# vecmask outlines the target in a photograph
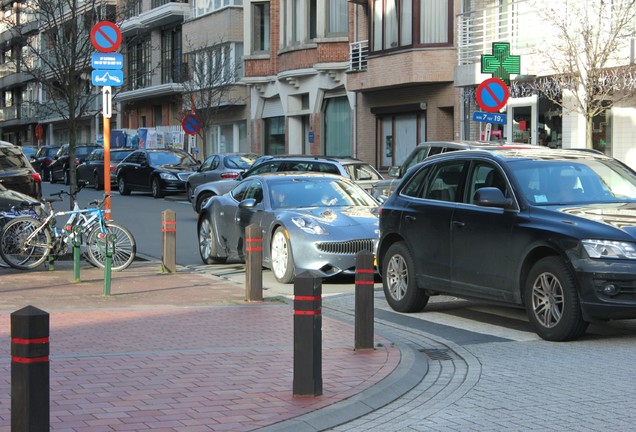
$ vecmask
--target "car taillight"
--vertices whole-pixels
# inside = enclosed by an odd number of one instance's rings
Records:
[[[78,166],[82,163],[78,160],[76,160],[75,163],[76,166]]]
[[[233,179],[237,178],[239,174],[236,172],[223,172],[225,173],[221,173],[220,177],[223,179]]]
[[[114,166],[110,166],[110,171],[112,172],[116,171],[116,168],[118,167]]]
[[[47,166],[51,164],[52,160],[53,159],[46,158],[46,160],[45,158],[43,162],[45,166],[46,164]]]
[[[32,172],[34,173],[31,173],[31,177],[38,183],[41,183],[42,180],[40,174],[36,172]]]

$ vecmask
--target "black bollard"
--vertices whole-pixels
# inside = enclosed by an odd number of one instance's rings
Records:
[[[375,274],[374,267],[374,255],[370,252],[365,250],[360,252],[356,255],[355,286],[355,340],[354,347],[356,350],[365,349],[373,349],[374,339],[374,278]]]
[[[11,314],[11,432],[48,432],[50,427],[50,396],[49,383],[50,379],[49,362],[49,313],[32,306],[27,306]]]
[[[262,230],[258,224],[247,225],[245,238],[246,240],[246,290],[245,297],[246,301],[263,301],[262,262]]]
[[[321,300],[322,280],[306,271],[295,277],[294,288],[294,361],[293,396],[317,396],[322,395],[322,346],[321,342],[322,332]]]

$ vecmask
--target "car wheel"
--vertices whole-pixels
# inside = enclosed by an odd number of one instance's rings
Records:
[[[94,186],[95,190],[99,190],[98,191],[102,188],[99,180],[99,176],[96,172],[94,175]]]
[[[48,179],[51,184],[57,183],[54,177],[53,172],[52,170],[49,170],[48,175]]]
[[[118,190],[120,195],[128,195],[130,194],[130,190],[125,181],[124,177],[122,176],[118,178]]]
[[[386,299],[390,306],[395,310],[401,312],[417,312],[422,310],[428,303],[429,297],[424,290],[417,287],[415,276],[415,266],[410,252],[405,242],[397,242],[390,246],[382,260],[383,270],[383,287]]]
[[[161,189],[161,187],[160,182],[158,177],[156,177],[152,180],[151,189],[152,195],[154,199],[162,198],[164,195]]]
[[[286,284],[293,282],[295,273],[291,245],[287,236],[284,228],[280,227],[276,229],[276,230],[272,238],[271,245],[271,252],[270,256],[271,260],[272,271],[278,282]]]
[[[202,259],[205,264],[222,264],[227,261],[227,257],[220,257],[216,256],[216,243],[213,228],[208,218],[204,218],[198,227],[199,252]]]
[[[526,281],[525,294],[526,311],[530,322],[539,336],[545,340],[556,341],[565,341],[577,339],[584,334],[589,324],[583,318],[575,278],[562,259],[554,256],[541,259],[533,266]]]
[[[63,173],[63,180],[65,185],[70,185],[70,172],[66,170]]]
[[[205,192],[204,192],[200,194],[200,195],[197,199],[197,204],[196,209],[198,214],[201,210],[214,195],[213,193]]]

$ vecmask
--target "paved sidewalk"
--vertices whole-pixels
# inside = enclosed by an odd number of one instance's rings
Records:
[[[182,271],[165,275],[157,262],[137,262],[124,272],[113,273],[110,297],[104,297],[103,271],[83,264],[78,284],[73,282],[72,262],[59,261],[55,270],[20,271],[0,268],[0,430],[10,430],[10,313],[30,304],[50,313],[51,431],[247,431],[269,426],[268,430],[286,429],[293,423],[295,430],[320,430],[322,425],[335,425],[352,419],[396,398],[390,391],[381,397],[373,391],[374,385],[384,393],[393,373],[404,367],[399,348],[376,334],[376,350],[354,352],[354,330],[351,324],[323,315],[323,396],[298,398],[292,396],[293,364],[293,312],[290,300],[266,298],[264,302],[244,302],[245,288],[209,276]],[[373,396],[375,405],[366,403],[367,409],[347,410],[347,399],[358,401],[365,393]],[[320,417],[321,409],[330,417],[320,422],[296,422],[292,419]]]

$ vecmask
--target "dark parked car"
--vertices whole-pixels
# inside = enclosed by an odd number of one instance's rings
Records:
[[[257,155],[249,153],[219,153],[208,157],[199,168],[197,172],[188,178],[186,187],[188,199],[191,200],[194,189],[201,184],[214,181],[238,178],[241,173],[249,169],[258,157]]]
[[[34,156],[37,152],[38,149],[36,147],[30,146],[20,146],[20,147],[24,154],[27,158],[30,161]]]
[[[54,160],[48,167],[48,179],[51,183],[55,183],[58,181],[63,181],[65,185],[70,185],[70,179],[69,148],[69,144],[63,144],[55,155]],[[78,166],[90,155],[92,151],[101,147],[97,145],[77,144],[75,150],[76,154],[75,165]]]
[[[117,167],[117,181],[119,193],[126,196],[132,191],[151,191],[153,198],[160,198],[169,193],[185,192],[187,178],[194,173],[199,166],[199,162],[186,152],[178,149],[164,148],[137,149],[125,158]]]
[[[498,145],[495,143],[473,141],[461,141],[457,142],[447,141],[441,141],[439,142],[425,142],[418,145],[407,157],[401,166],[394,166],[390,167],[388,173],[391,178],[380,181],[374,184],[371,192],[372,196],[382,203],[391,195],[409,169],[426,158],[433,155],[453,151],[484,147]]]
[[[380,220],[381,238],[378,250],[378,265],[382,273],[385,296],[393,309],[403,312],[422,311],[431,295],[444,294],[502,302],[525,307],[531,325],[541,338],[558,341],[573,340],[584,334],[589,322],[596,319],[631,319],[636,317],[636,173],[624,164],[605,155],[570,150],[518,149],[470,150],[434,156],[409,171],[394,193],[382,206]]]
[[[370,165],[357,159],[331,157],[294,155],[296,156],[274,156],[260,157],[249,170],[239,176],[238,180],[247,178],[254,175],[272,172],[316,172],[340,175],[351,179],[364,189],[370,191],[373,185],[383,177]],[[223,195],[236,186],[236,180],[221,180],[210,183],[205,183],[195,188],[192,199],[193,209],[198,212],[212,196]]]
[[[97,190],[101,190],[104,186],[104,148],[97,148],[91,153],[82,164],[77,167],[77,175],[78,181],[84,181],[86,185],[92,185]],[[110,176],[109,180],[112,185],[117,184],[116,175],[116,169],[118,164],[127,156],[132,153],[133,149],[129,148],[114,148],[110,150]]]
[[[0,184],[9,189],[17,191],[33,197],[37,199],[41,199],[41,177],[34,169],[22,151],[20,147],[4,141],[0,141]]]
[[[199,250],[203,261],[208,264],[225,262],[228,258],[244,259],[246,226],[257,223],[263,230],[263,265],[271,269],[276,279],[283,283],[290,283],[301,271],[312,270],[315,274],[325,277],[354,272],[356,253],[363,250],[374,251],[378,240],[377,202],[353,182],[341,176],[312,173],[287,173],[256,175],[242,181],[228,194],[211,198],[200,214],[197,226]]]
[[[31,156],[30,162],[34,169],[39,173],[43,180],[47,180],[49,177],[48,168],[50,164],[54,161],[54,158],[58,151],[60,146],[45,145],[39,148],[36,153],[32,158]]]

